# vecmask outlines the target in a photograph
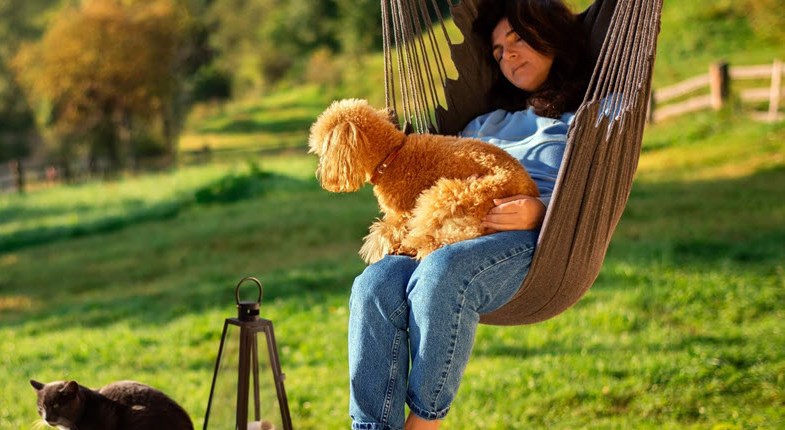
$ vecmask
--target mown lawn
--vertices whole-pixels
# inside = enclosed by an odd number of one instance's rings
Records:
[[[185,406],[199,428],[203,420],[223,319],[234,315],[233,287],[242,276],[255,275],[266,284],[262,315],[274,321],[294,424],[297,429],[348,429],[346,357],[347,300],[352,279],[364,267],[355,252],[377,209],[369,189],[348,196],[322,192],[314,178],[315,159],[305,154],[257,157],[251,162],[185,168],[177,172],[97,184],[39,190],[24,196],[0,195],[0,429],[29,429],[37,419],[33,392],[27,380],[75,379],[93,388],[118,379],[137,379],[161,388]],[[524,327],[481,327],[472,361],[445,429],[601,428],[774,429],[785,426],[785,229],[785,125],[756,125],[722,114],[707,113],[649,128],[634,190],[597,283],[577,306],[551,321]]]

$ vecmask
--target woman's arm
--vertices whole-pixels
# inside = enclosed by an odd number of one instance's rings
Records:
[[[529,230],[539,228],[543,221],[545,213],[545,206],[540,199],[534,197],[522,195],[516,195],[502,199],[493,199],[496,206],[492,208],[483,220],[482,226],[493,232],[501,231],[520,230]]]

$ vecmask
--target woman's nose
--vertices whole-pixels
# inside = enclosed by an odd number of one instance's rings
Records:
[[[518,54],[512,50],[506,50],[504,53],[505,56],[507,60],[511,60],[512,59],[517,58]]]

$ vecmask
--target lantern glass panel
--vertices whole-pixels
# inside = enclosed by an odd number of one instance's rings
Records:
[[[232,324],[225,324],[225,337],[224,337],[220,355],[218,359],[218,367],[211,400],[209,423],[211,428],[220,428],[235,423],[236,419],[238,375],[240,340],[240,328]]]
[[[275,377],[271,363],[270,352],[268,345],[269,333],[266,329],[253,337],[251,352],[251,369],[248,386],[249,388],[248,423],[259,422],[261,427],[255,427],[265,430],[272,427],[266,426],[261,426],[261,422],[267,421],[274,429],[283,429],[281,408],[277,391]]]

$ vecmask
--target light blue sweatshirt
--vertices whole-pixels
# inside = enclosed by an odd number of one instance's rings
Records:
[[[559,120],[535,115],[533,108],[521,111],[512,112],[497,110],[480,116],[471,121],[459,135],[466,137],[476,138],[500,147],[519,160],[535,182],[541,194],[540,199],[548,208],[566,146],[568,128],[574,117],[574,113],[564,113]]]

